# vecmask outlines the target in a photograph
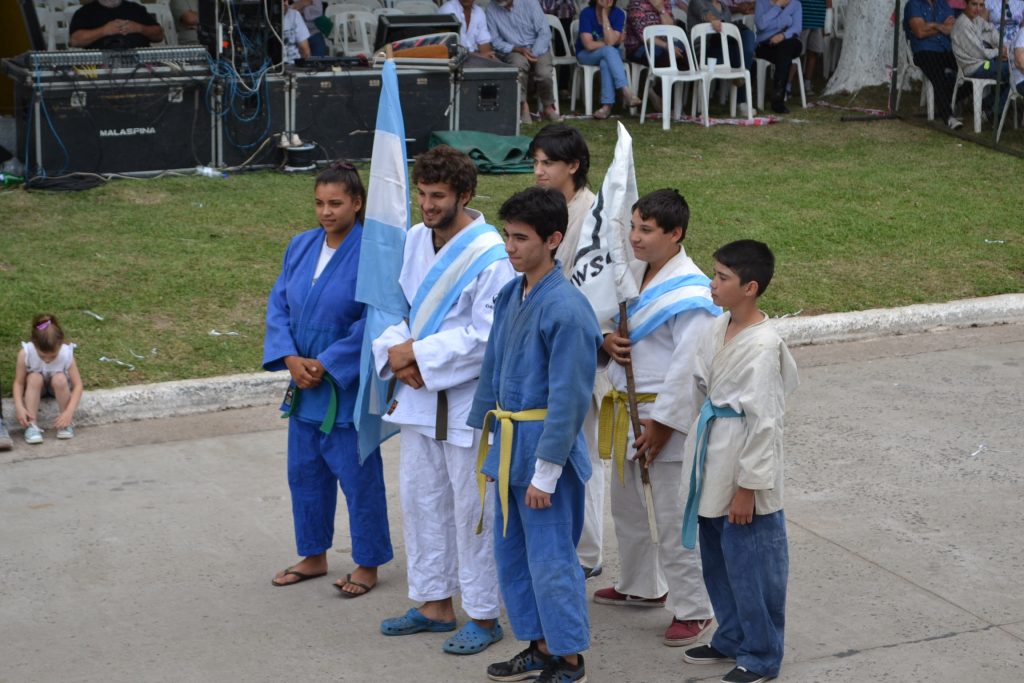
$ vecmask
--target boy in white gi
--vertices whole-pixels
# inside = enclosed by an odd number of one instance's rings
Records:
[[[499,578],[507,615],[517,639],[530,641],[530,646],[510,660],[489,665],[486,673],[494,681],[517,681],[535,677],[539,683],[566,683],[587,681],[582,652],[589,647],[589,624],[583,574],[575,550],[581,533],[585,501],[584,485],[592,470],[581,428],[590,401],[597,353],[601,340],[598,324],[588,300],[564,277],[553,255],[565,232],[568,211],[562,193],[535,186],[514,195],[502,205],[499,214],[504,221],[510,262],[523,276],[504,286],[495,303],[494,323],[468,424],[487,430],[496,427],[491,447],[481,442],[481,472],[494,482],[500,503],[494,515],[494,544]],[[487,485],[481,480],[481,498]]]
[[[675,189],[661,189],[642,197],[633,207],[630,240],[637,261],[631,267],[641,295],[627,310],[629,338],[621,336],[616,329],[617,320],[606,322],[603,348],[615,363],[609,364],[608,376],[614,388],[602,401],[601,443],[612,445],[617,475],[611,486],[611,501],[621,565],[617,585],[594,592],[595,602],[614,605],[665,606],[673,615],[662,641],[668,646],[683,646],[695,641],[711,626],[712,612],[701,574],[699,551],[681,547],[680,540],[683,503],[678,494],[683,475],[684,443],[689,418],[698,408],[689,392],[679,394],[664,386],[667,368],[685,377],[693,373],[695,347],[722,311],[712,303],[708,279],[688,256],[682,244],[689,223],[689,206]],[[623,365],[632,361],[643,434],[636,440],[638,465],[624,462],[631,429],[628,416],[626,375]],[[639,466],[649,470],[659,537],[657,546],[651,539]]]
[[[475,452],[481,432],[465,426],[492,323],[495,296],[514,274],[498,231],[467,205],[476,191],[476,169],[470,157],[448,146],[438,146],[417,157],[412,173],[424,222],[411,228],[406,237],[400,283],[411,306],[409,320],[388,328],[371,344],[376,367],[382,379],[396,378],[395,397],[384,419],[401,426],[400,486],[410,599],[423,603],[402,616],[382,621],[381,632],[391,636],[455,630],[456,624],[452,596],[460,591],[463,609],[472,619],[442,647],[451,654],[474,654],[502,638],[497,580],[490,534],[475,535],[475,524],[481,513],[475,470]]]
[[[686,650],[683,659],[695,665],[735,660],[736,666],[721,679],[725,683],[756,683],[777,677],[783,655],[786,589],[788,576],[788,547],[782,503],[783,481],[783,422],[786,398],[798,384],[797,368],[787,348],[756,303],[770,282],[774,267],[774,255],[764,243],[743,239],[716,250],[712,294],[714,301],[729,311],[718,319],[698,348],[696,368],[691,376],[673,375],[667,380],[679,386],[689,386],[701,408],[688,433],[686,448],[690,477],[684,517],[683,544],[691,549],[696,543],[698,520],[704,578],[719,625],[710,643]]]

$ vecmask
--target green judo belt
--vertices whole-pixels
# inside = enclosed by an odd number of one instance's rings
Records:
[[[325,434],[330,434],[334,426],[337,415],[337,385],[331,376],[325,372],[322,379],[327,382],[330,386],[329,402],[325,416],[320,426],[320,431]],[[291,385],[286,394],[285,403],[288,407],[287,411],[282,414],[281,418],[288,418],[292,416],[298,408],[302,390],[297,386]]]

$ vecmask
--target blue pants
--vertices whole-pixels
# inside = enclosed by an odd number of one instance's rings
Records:
[[[986,60],[987,66],[983,65],[967,76],[973,78],[988,78],[997,80],[1002,82],[999,104],[995,109],[996,114],[1001,113],[1009,93],[1009,62],[994,60]],[[990,112],[992,112],[995,87],[990,87],[983,100],[983,108]],[[967,89],[966,83],[963,87]]]
[[[629,85],[621,55],[618,48],[607,45],[595,50],[582,50],[577,52],[577,59],[580,64],[600,67],[601,83],[601,105],[614,105],[616,92]]]
[[[704,579],[718,625],[710,645],[725,655],[736,659],[737,664],[759,674],[777,677],[783,656],[786,594],[789,562],[784,513],[780,511],[767,515],[755,515],[750,525],[736,525],[728,522],[727,517],[699,518],[700,542]]]
[[[327,44],[325,38],[322,33],[317,33],[309,35],[308,42],[310,50],[311,56],[316,57],[325,57],[329,55]]]
[[[379,567],[394,558],[390,540],[382,462],[379,451],[375,450],[360,467],[356,429],[336,427],[327,436],[320,432],[319,425],[305,422],[292,415],[289,421],[287,466],[298,555],[306,557],[326,552],[332,546],[338,486],[339,482],[347,503],[353,560],[358,566]]]
[[[550,653],[557,655],[572,655],[588,649],[590,629],[584,576],[575,549],[582,531],[585,503],[585,487],[570,466],[566,466],[551,499],[551,507],[541,510],[530,509],[525,504],[526,486],[510,486],[507,536],[502,536],[501,505],[495,504],[494,542],[499,582],[508,618],[517,639],[527,641],[545,639]],[[497,502],[499,493],[495,487],[494,495]]]

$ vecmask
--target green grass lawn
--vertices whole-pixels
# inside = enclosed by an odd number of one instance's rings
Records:
[[[675,186],[687,197],[693,213],[685,247],[700,265],[708,270],[713,250],[722,243],[747,236],[768,242],[777,253],[777,275],[762,304],[771,314],[846,311],[1024,291],[1024,162],[924,127],[898,122],[842,123],[839,110],[794,109],[789,122],[758,128],[677,124],[664,133],[659,123],[623,119],[632,135],[640,193]],[[291,234],[315,224],[312,176],[255,171],[220,180],[198,177],[116,181],[82,193],[0,191],[0,379],[8,396],[18,342],[28,337],[31,315],[45,311],[56,313],[69,337],[79,344],[76,356],[89,389],[258,370],[262,347],[264,302]],[[615,122],[579,121],[592,150],[591,186],[599,186],[615,143]],[[533,182],[530,175],[481,177],[474,206],[493,218],[504,198]],[[135,364],[134,370],[99,361],[102,356]],[[238,332],[240,336],[209,336],[212,329]],[[105,317],[98,322],[86,309]]]

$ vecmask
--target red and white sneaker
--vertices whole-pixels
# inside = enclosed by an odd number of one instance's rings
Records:
[[[621,606],[646,607],[662,607],[665,605],[667,594],[657,598],[647,598],[619,593],[613,586],[595,591],[594,596],[594,603]]]
[[[689,620],[681,621],[674,618],[665,633],[663,641],[665,645],[675,647],[685,646],[695,642],[703,636],[711,627],[712,623],[712,619],[698,620]]]

